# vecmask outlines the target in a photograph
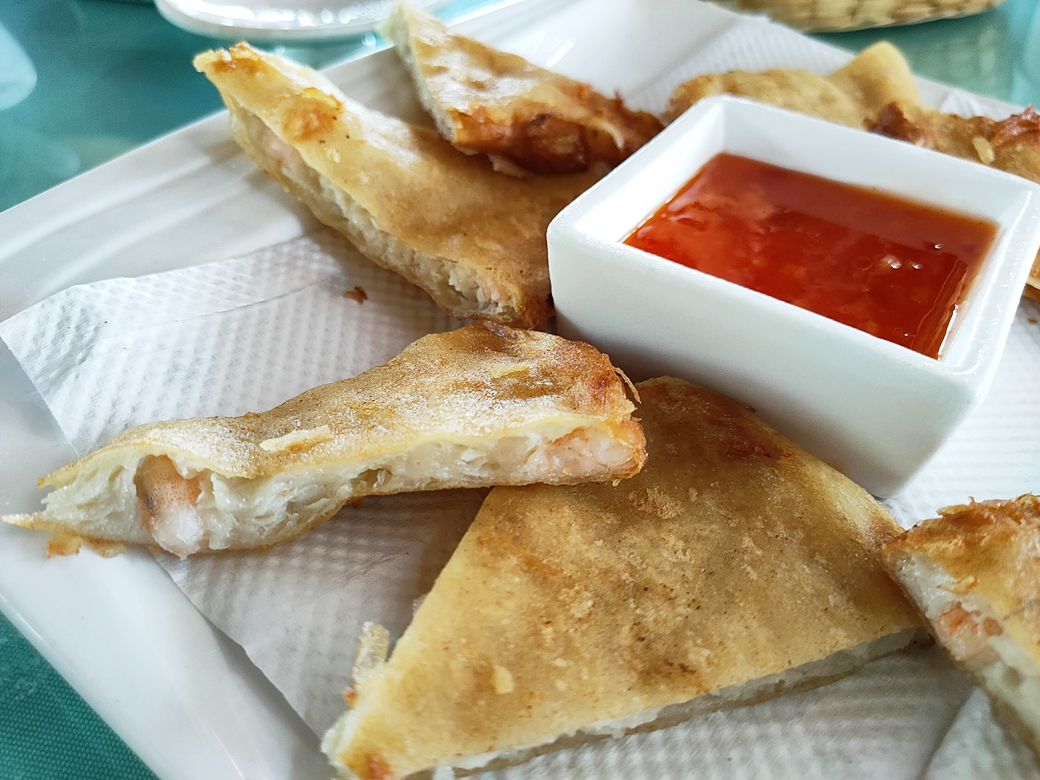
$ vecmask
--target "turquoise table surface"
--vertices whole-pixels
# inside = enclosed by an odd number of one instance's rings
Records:
[[[182,31],[164,21],[152,5],[101,0],[0,0],[0,211],[141,144],[219,109],[218,94],[188,65],[192,55],[219,42]],[[155,777],[1,615],[0,618],[0,780],[134,780]],[[818,36],[823,41],[855,51],[883,38],[902,48],[917,74],[1019,104],[1040,103],[1040,5],[1034,0],[1008,0],[1002,7],[975,17],[905,27]],[[325,65],[376,44],[373,35],[341,43],[279,49],[313,66]],[[484,4],[488,0],[461,0],[445,7],[443,14],[449,20]]]

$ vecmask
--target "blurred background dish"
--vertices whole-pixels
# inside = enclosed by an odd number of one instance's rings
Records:
[[[193,33],[216,37],[245,37],[252,41],[269,40],[330,40],[353,36],[372,30],[388,15],[393,0],[246,0],[154,0],[159,11],[169,21]],[[417,5],[432,9],[444,5],[447,0],[413,0]]]
[[[736,10],[767,13],[773,20],[810,32],[854,30],[895,25],[902,25],[977,14],[1000,5],[1004,0],[733,0],[727,4]]]
[[[0,110],[15,106],[31,94],[35,86],[37,77],[36,71],[31,61],[17,42],[4,27],[0,24]]]
[[[229,27],[213,38],[189,32],[165,21],[152,2],[111,2],[107,0],[40,0],[28,3],[0,1],[0,23],[10,35],[0,40],[0,79],[11,96],[0,105],[0,211],[174,129],[222,108],[219,97],[201,74],[191,69],[190,58],[200,51],[250,36]],[[964,18],[854,32],[820,34],[817,39],[856,52],[881,39],[890,40],[903,51],[916,74],[1020,105],[1040,102],[1040,6],[1033,0],[1007,0],[994,10]],[[386,44],[370,31],[341,40],[307,39],[266,47],[317,69]],[[453,0],[437,10],[439,16],[449,22],[485,12],[516,0]],[[551,35],[543,44],[565,54],[570,44]],[[7,57],[19,67],[2,67]]]
[[[1013,3],[999,11],[924,25],[878,28],[822,35],[827,42],[849,48],[862,49],[879,40],[887,40],[899,48],[911,63],[914,74],[952,84],[979,94],[1000,95],[1013,102],[1030,102],[1031,98],[1024,96],[1017,101],[1012,94],[1015,61],[1008,54],[1009,42],[1013,34],[1009,16],[1022,10]],[[942,35],[928,35],[928,31],[941,27]],[[1023,54],[1029,50],[1028,46],[1023,46]]]

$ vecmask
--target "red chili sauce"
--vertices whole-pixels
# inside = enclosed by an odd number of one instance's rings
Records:
[[[630,245],[817,313],[936,359],[955,310],[995,237],[997,225],[989,221],[953,213],[875,191],[838,183],[726,153],[715,156],[664,206],[624,241]]]

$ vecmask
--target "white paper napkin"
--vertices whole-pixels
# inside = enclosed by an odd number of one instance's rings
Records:
[[[341,239],[323,233],[222,263],[136,279],[113,280],[65,291],[0,325],[0,334],[20,359],[70,438],[85,452],[127,426],[158,418],[263,409],[315,384],[349,376],[388,359],[421,334],[452,325],[416,288],[358,256]],[[414,599],[427,591],[480,505],[481,490],[370,499],[295,542],[264,552],[205,556],[187,561],[159,555],[160,562],[203,614],[239,643],[315,731],[321,733],[339,712],[362,621],[378,620],[398,636],[408,623]],[[710,777],[918,777],[967,694],[970,684],[935,651],[910,653],[880,661],[842,683],[749,708],[705,716],[664,732],[582,747],[501,772],[501,777],[642,776],[648,765],[680,777],[693,765]],[[1040,307],[1024,301],[990,397],[904,497],[892,506],[905,523],[932,514],[938,506],[968,498],[1014,495],[1040,483],[1040,412],[1030,400],[1040,377]],[[369,297],[362,304],[343,295],[360,285]]]
[[[234,415],[271,408],[311,387],[349,377],[385,362],[422,335],[457,327],[420,289],[363,258],[345,239],[328,230],[233,260],[133,279],[116,279],[68,289],[0,324],[0,335],[27,372],[77,452],[83,455],[132,425],[158,420],[215,415]],[[343,512],[350,522],[332,522],[298,542],[261,554],[237,553],[183,561],[164,555],[156,556],[184,592],[209,619],[242,646],[310,726],[320,734],[344,707],[340,693],[347,684],[362,621],[375,620],[400,633],[410,618],[412,601],[429,587],[479,507],[483,491],[455,491],[450,493],[371,499]]]
[[[564,778],[599,780],[621,778],[675,780],[695,778],[699,780],[906,780],[919,776],[933,750],[971,688],[969,682],[935,649],[895,655],[872,663],[858,674],[809,692],[784,696],[750,707],[707,714],[667,729],[594,743],[536,758],[530,763],[490,774],[498,780],[544,780]]]
[[[267,551],[227,553],[182,561],[166,554],[156,558],[194,604],[216,625],[245,648],[251,659],[283,694],[301,717],[320,736],[345,709],[342,693],[347,687],[363,622],[372,621],[385,626],[396,639],[410,621],[416,598],[427,593],[478,511],[486,490],[457,491],[366,498],[358,508],[347,507],[334,519],[299,540]]]
[[[981,690],[975,690],[965,704],[929,764],[923,780],[974,780],[985,778],[1004,780],[1040,780],[1040,771],[1031,752],[1013,729],[1001,727],[996,721],[988,699]]]
[[[418,289],[363,259],[338,237],[323,233],[221,263],[138,279],[114,280],[66,290],[0,325],[0,334],[27,371],[73,445],[83,453],[133,424],[165,418],[240,413],[268,408],[312,386],[346,377],[387,360],[417,337],[454,326]],[[479,506],[481,491],[369,499],[301,539],[267,552],[208,556],[183,562],[161,555],[159,561],[198,608],[244,649],[316,733],[322,733],[343,708],[342,698],[362,621],[376,619],[397,635],[409,621],[413,600],[428,589]],[[939,744],[953,756],[967,743],[941,740],[970,692],[967,680],[935,650],[885,658],[840,683],[738,710],[714,713],[667,730],[569,749],[496,774],[502,778],[569,777],[831,778],[836,777],[921,778]],[[1024,301],[988,399],[892,509],[906,526],[947,504],[1040,491],[1040,325],[1040,305]],[[639,102],[662,107],[674,85],[702,71],[799,66],[822,73],[841,65],[846,55],[761,20],[742,21],[641,94]],[[950,92],[942,98],[963,107],[971,96]],[[971,744],[973,752],[1002,750],[992,741]],[[357,286],[369,296],[363,303],[343,295]],[[979,765],[1005,765],[998,755]]]
[[[0,335],[29,375],[75,449],[82,455],[133,424],[182,417],[233,415],[269,408],[314,386],[341,379],[388,360],[421,335],[457,326],[422,291],[361,257],[346,240],[329,230],[257,252],[248,257],[140,278],[111,280],[70,288],[3,322]],[[346,295],[360,286],[368,298],[362,303]]]

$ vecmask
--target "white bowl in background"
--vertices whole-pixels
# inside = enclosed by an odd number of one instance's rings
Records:
[[[559,333],[594,344],[635,379],[670,374],[704,385],[755,407],[763,419],[879,497],[899,493],[985,395],[993,377],[1021,294],[1040,243],[1040,187],[1022,178],[891,139],[730,96],[703,99],[635,155],[561,212],[548,229],[549,265]],[[621,243],[675,194],[708,160],[723,151],[847,184],[881,190],[927,204],[992,220],[998,232],[960,307],[937,360],[814,313]]]

